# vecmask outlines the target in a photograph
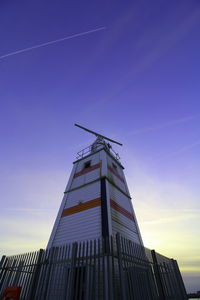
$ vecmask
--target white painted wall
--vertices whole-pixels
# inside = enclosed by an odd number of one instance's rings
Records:
[[[121,213],[111,207],[111,212],[112,234],[114,235],[118,232],[127,238],[133,241],[138,243],[142,243],[141,237],[137,223],[133,207],[131,200],[128,196],[130,196],[123,169],[121,166],[116,163],[114,159],[107,155],[107,165],[110,165],[112,168],[112,161],[117,167],[117,171],[120,176],[124,179],[124,183],[112,173],[109,169],[107,170],[108,174],[108,178],[123,191],[128,195],[125,195],[111,183],[108,183],[109,193],[108,200],[113,199],[115,202],[134,216],[134,221],[128,218]]]
[[[119,212],[112,208],[111,209],[112,220],[113,220],[119,223],[123,226],[127,228],[136,233],[137,233],[137,229],[136,225],[134,221],[128,218]]]
[[[100,177],[100,167],[90,172],[74,178],[75,174],[83,170],[85,162],[91,160],[91,166],[100,163],[100,153],[96,153],[90,157],[74,163],[73,171],[70,180],[70,184],[68,183],[66,190],[67,191],[63,198],[60,210],[56,221],[54,226],[53,233],[50,240],[49,247],[69,243],[73,241],[80,241],[80,240],[97,238],[101,236],[101,207],[96,207],[64,217],[61,217],[63,210],[79,204],[80,201],[84,202],[98,198],[100,198],[100,181],[92,182]],[[71,190],[75,188],[78,189]]]
[[[131,199],[126,196],[115,187],[111,184],[110,183],[109,188],[110,198],[116,202],[121,206],[131,213],[132,213],[132,206]]]
[[[92,183],[81,188],[67,193],[66,198],[66,202],[64,208],[68,208],[79,204],[80,200],[82,202],[84,202],[95,199],[100,197],[100,181],[98,181],[93,183]]]
[[[132,241],[133,241],[140,244],[140,240],[138,234],[135,232],[125,227],[113,220],[112,222],[113,226],[112,228],[113,232],[113,235],[117,234],[118,232],[124,237],[131,240]]]
[[[91,161],[91,165],[94,165],[100,162],[100,152],[96,153],[92,155],[87,158],[83,158],[83,159],[75,163],[76,165],[76,173],[81,171],[83,169],[84,165],[87,161]]]
[[[68,196],[64,194],[59,210],[57,216],[51,233],[50,238],[48,242],[47,247],[48,248],[52,247],[54,238],[55,238],[57,227],[58,229],[59,222],[64,208],[67,197]],[[72,184],[75,172],[76,172],[76,165],[74,165],[72,169],[72,171],[66,187],[66,190],[69,190]]]
[[[101,237],[101,207],[97,207],[64,217],[61,218],[59,226],[57,230],[55,238],[53,242],[53,246],[56,246],[61,245],[65,243],[70,243],[74,241],[80,241],[89,239],[93,239]]]
[[[100,181],[92,182],[101,178],[99,176],[107,176],[126,193],[129,194],[124,175],[123,168],[115,162],[114,158],[111,157],[103,150],[79,161],[75,162],[69,181],[66,188],[66,193],[63,198],[55,223],[49,242],[48,247],[55,246],[72,242],[98,238],[102,236],[101,212],[101,208],[100,206],[93,208],[67,216],[61,217],[63,210],[79,204],[80,201],[84,202],[101,197],[100,192],[101,192]],[[115,234],[118,232],[130,239],[137,242],[141,242],[139,230],[136,223],[110,207],[110,199],[114,200],[117,203],[131,213],[134,213],[131,200],[107,181],[106,183],[107,187],[107,202],[109,230],[110,234]],[[85,162],[91,161],[91,166],[101,163],[101,167],[80,176],[74,178],[74,174],[75,174],[83,170]],[[112,168],[112,161],[117,166],[118,174],[123,178],[125,182],[123,182],[119,179],[111,172],[107,169],[110,164]]]
[[[94,170],[80,176],[74,178],[71,186],[71,189],[76,188],[82,185],[86,184],[99,178],[100,176],[100,168],[98,168]]]
[[[130,196],[130,195],[126,181],[124,173],[124,170],[121,165],[117,163],[116,160],[108,155],[107,156],[107,164],[112,167],[112,163],[113,163],[117,166],[117,170],[118,174],[122,177],[124,182],[123,182],[109,170],[108,171],[108,177],[120,188],[127,194]]]

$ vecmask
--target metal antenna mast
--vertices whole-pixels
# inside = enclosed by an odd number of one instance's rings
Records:
[[[98,133],[88,129],[78,124],[73,124],[76,126],[95,135],[96,137],[100,137],[109,141],[113,143],[115,143],[121,146],[122,146],[122,143],[120,143],[107,137],[102,135]]]

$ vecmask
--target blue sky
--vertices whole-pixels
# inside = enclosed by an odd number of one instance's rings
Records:
[[[125,166],[126,175],[145,245],[178,260],[183,274],[187,289],[191,291],[199,289],[200,271],[199,213],[200,143],[200,92],[199,88],[200,50],[200,4],[198,0],[188,1],[104,1],[12,1],[2,0],[0,6],[0,108],[0,162],[1,216],[0,221],[1,253],[13,254],[37,249],[46,246],[71,168],[76,152],[93,142],[93,137],[72,126],[76,122],[122,142],[124,147],[115,146],[122,158],[122,162]],[[3,58],[3,56],[16,51],[102,27],[106,29],[73,38],[47,46]]]

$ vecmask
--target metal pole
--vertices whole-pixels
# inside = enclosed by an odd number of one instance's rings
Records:
[[[159,295],[159,299],[162,300],[166,300],[166,299],[163,286],[162,281],[161,272],[160,274],[159,265],[157,259],[155,250],[151,250],[151,251],[153,262],[154,269],[156,281],[158,289]]]
[[[116,237],[117,250],[118,258],[119,274],[120,281],[121,295],[121,300],[126,300],[126,296],[125,285],[124,279],[123,264],[121,248],[120,234],[118,233],[117,232]]]
[[[69,280],[68,284],[66,300],[69,300],[73,299],[74,293],[74,288],[75,276],[76,266],[77,250],[77,243],[75,243],[77,242],[73,243],[72,248],[71,265],[70,269]]]
[[[7,259],[5,255],[3,255],[0,263],[0,291],[1,293],[1,289],[3,285],[7,270],[6,266],[7,264]]]
[[[183,280],[179,269],[177,261],[173,259],[171,259],[173,267],[175,274],[178,284],[180,291],[181,294],[183,298],[181,299],[186,300],[188,299],[187,294]]]
[[[41,263],[42,255],[44,251],[45,250],[41,249],[39,251],[38,258],[36,264],[35,270],[32,272],[34,272],[31,284],[30,285],[30,293],[29,291],[28,299],[33,300],[35,296],[36,291],[39,278],[40,271],[41,267]]]

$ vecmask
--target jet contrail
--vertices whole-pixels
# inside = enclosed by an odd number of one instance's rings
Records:
[[[158,130],[164,128],[169,127],[174,125],[188,122],[195,119],[200,116],[200,114],[195,114],[197,115],[189,116],[187,117],[174,120],[165,123],[159,124],[160,125],[145,128],[132,131],[128,132],[127,135],[127,136],[131,135],[135,135],[139,134],[146,133]]]
[[[51,41],[40,44],[30,47],[22,49],[0,56],[0,59],[4,59],[4,58],[18,54],[29,51],[35,49],[43,47],[60,42],[77,37],[83,36],[89,34],[106,29],[106,27],[101,27],[96,29],[95,29],[79,33],[71,35],[66,37]]]

